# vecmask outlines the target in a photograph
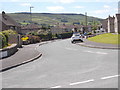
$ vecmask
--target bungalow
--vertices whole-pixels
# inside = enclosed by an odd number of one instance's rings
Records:
[[[0,29],[1,31],[11,29],[17,31],[20,35],[21,31],[21,27],[20,24],[19,24],[10,17],[11,16],[5,15],[7,14],[3,11],[1,15],[0,13],[0,18],[1,16],[0,21],[0,26],[1,24]]]
[[[87,26],[81,25],[68,25],[62,24],[64,25],[57,25],[51,28],[52,35],[53,34],[58,34],[68,32],[72,32],[70,31],[77,32],[85,32],[85,27]],[[92,31],[92,27],[93,26],[89,25],[86,27],[88,28],[86,32],[91,32]]]
[[[24,35],[29,32],[36,32],[41,29],[41,26],[34,24],[27,24],[26,26],[22,26],[21,29],[21,33]]]

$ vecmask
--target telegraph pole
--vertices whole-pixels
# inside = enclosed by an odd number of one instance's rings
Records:
[[[86,26],[85,31],[87,31],[87,12],[85,12],[85,28]]]
[[[32,8],[34,8],[32,5],[30,8],[30,20],[32,24]]]

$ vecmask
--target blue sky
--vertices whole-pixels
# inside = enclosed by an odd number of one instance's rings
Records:
[[[23,12],[29,12],[30,5],[31,6],[35,7],[33,9],[32,7],[32,12],[35,13],[76,13],[81,14],[79,13],[84,14],[86,11],[90,17],[91,16],[102,18],[107,18],[109,14],[110,15],[112,16],[115,15],[118,11],[118,1],[120,0],[102,0],[104,1],[100,0],[83,0],[85,1],[81,0],[57,0],[59,1],[55,0],[8,0],[10,1],[6,0],[1,0],[0,3],[1,10],[0,8],[1,13],[3,11],[7,12],[5,13]]]

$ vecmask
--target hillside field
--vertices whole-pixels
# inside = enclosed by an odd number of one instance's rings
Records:
[[[60,14],[46,13],[32,13],[32,22],[39,24],[43,24],[54,25],[57,23],[61,24],[65,23],[66,24],[74,24],[72,23],[79,24],[83,24],[84,26],[85,22],[85,15],[81,14]],[[8,13],[9,17],[10,16],[19,23],[23,25],[29,24],[31,22],[31,18],[30,13]],[[88,16],[87,21],[88,19],[88,24],[90,24],[90,25],[94,23],[99,24],[102,19],[94,17],[92,17]]]

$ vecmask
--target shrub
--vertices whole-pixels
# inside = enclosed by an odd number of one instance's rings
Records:
[[[18,34],[17,33],[17,32],[10,29],[11,30],[6,30],[1,32],[5,35],[7,43],[8,43],[8,39],[10,35]]]
[[[0,48],[2,48],[6,46],[7,44],[6,38],[2,32],[0,32]]]
[[[72,36],[72,32],[68,32],[64,33],[55,35],[58,37],[56,38],[63,38],[61,39],[70,38]]]

